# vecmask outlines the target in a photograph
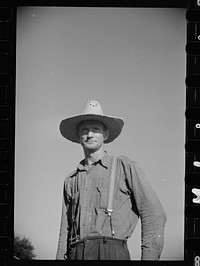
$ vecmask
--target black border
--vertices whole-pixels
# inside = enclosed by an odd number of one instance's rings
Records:
[[[35,260],[31,261],[21,261],[13,259],[14,216],[14,181],[15,174],[14,170],[15,156],[15,121],[16,69],[16,14],[18,6],[61,6],[102,7],[127,7],[134,8],[138,7],[145,8],[182,8],[186,9],[187,37],[186,54],[187,58],[186,63],[186,122],[187,128],[191,121],[200,121],[200,104],[194,96],[200,89],[200,66],[196,66],[200,60],[195,60],[200,53],[200,41],[196,35],[196,28],[200,29],[200,6],[198,6],[198,0],[147,0],[117,1],[107,0],[97,1],[71,0],[67,1],[55,0],[1,0],[0,5],[0,193],[2,193],[0,205],[0,265],[66,265],[66,261]],[[187,193],[185,193],[185,224],[184,247],[184,261],[153,261],[152,263],[145,261],[136,261],[126,262],[136,265],[194,265],[194,257],[200,254],[200,237],[190,237],[190,229],[191,219],[195,220],[200,209],[200,206],[189,203]],[[192,184],[194,186],[200,184],[198,172],[191,172],[189,165],[194,157],[195,153],[200,153],[200,139],[194,135],[190,141],[190,138],[192,130],[186,129],[185,158],[186,163],[185,172],[185,191],[188,191],[188,186]],[[77,262],[69,262],[73,264]]]

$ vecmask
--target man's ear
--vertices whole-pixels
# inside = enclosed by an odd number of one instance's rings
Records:
[[[79,128],[77,128],[76,133],[76,137],[79,143],[80,143]]]
[[[76,136],[77,138],[77,140],[80,144],[80,139],[78,135]]]
[[[109,130],[108,129],[104,131],[104,141],[108,139],[109,135]]]

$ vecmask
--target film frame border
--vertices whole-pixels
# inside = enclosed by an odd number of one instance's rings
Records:
[[[187,29],[186,60],[186,77],[185,81],[186,85],[186,110],[185,114],[186,122],[185,157],[185,217],[184,252],[184,261],[190,261],[196,266],[200,265],[200,201],[199,197],[200,189],[200,165],[198,161],[200,158],[200,137],[199,133],[200,127],[200,75],[200,0],[188,1],[186,17],[187,23]]]
[[[14,219],[14,174],[15,152],[15,100],[16,86],[15,82],[16,64],[16,22],[17,6],[77,6],[110,7],[128,7],[132,8],[137,7],[186,8],[187,32],[186,59],[186,114],[186,129],[185,158],[186,163],[185,172],[185,223],[184,246],[184,261],[180,262],[166,262],[162,261],[152,263],[158,265],[189,265],[200,265],[200,232],[195,229],[200,227],[200,214],[198,214],[200,206],[192,203],[192,194],[191,189],[195,187],[200,188],[200,179],[198,169],[194,165],[194,161],[200,158],[200,121],[200,21],[200,0],[188,0],[168,1],[149,0],[142,1],[138,0],[133,3],[130,1],[123,1],[123,4],[115,4],[109,1],[100,3],[91,1],[67,1],[67,5],[65,1],[58,1],[54,0],[48,1],[25,1],[21,0],[17,1],[4,0],[0,5],[0,259],[1,265],[22,265],[22,261],[16,261],[13,257]],[[48,264],[57,265],[56,261],[48,262]],[[141,265],[141,263],[135,261],[136,265]],[[35,261],[37,266],[39,261]]]
[[[6,265],[7,258],[13,257],[14,220],[14,164],[15,142],[15,76],[16,54],[16,6],[5,5],[3,2],[0,6],[0,259],[1,265]]]

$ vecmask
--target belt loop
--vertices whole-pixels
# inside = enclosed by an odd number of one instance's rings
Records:
[[[87,242],[88,242],[87,238],[84,238],[83,242],[84,244],[84,248]]]
[[[123,247],[127,246],[126,245],[126,241],[127,240],[123,239]]]
[[[105,235],[103,238],[103,243],[107,243],[107,237]]]

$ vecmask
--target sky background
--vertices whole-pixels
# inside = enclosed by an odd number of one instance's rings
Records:
[[[55,259],[60,223],[63,182],[66,175],[77,167],[78,162],[84,157],[81,146],[64,139],[59,132],[59,125],[62,119],[82,113],[88,99],[96,99],[101,103],[104,113],[110,116],[123,117],[125,124],[122,133],[115,141],[106,146],[107,152],[113,155],[124,155],[139,163],[160,199],[168,217],[165,229],[165,244],[160,260],[182,260],[184,252],[184,154],[185,132],[185,54],[186,32],[185,9],[171,8],[103,8],[25,7],[18,7],[17,26],[16,137],[15,182],[15,233],[29,238],[35,248],[36,259]],[[140,260],[140,221],[128,243],[132,260]]]

